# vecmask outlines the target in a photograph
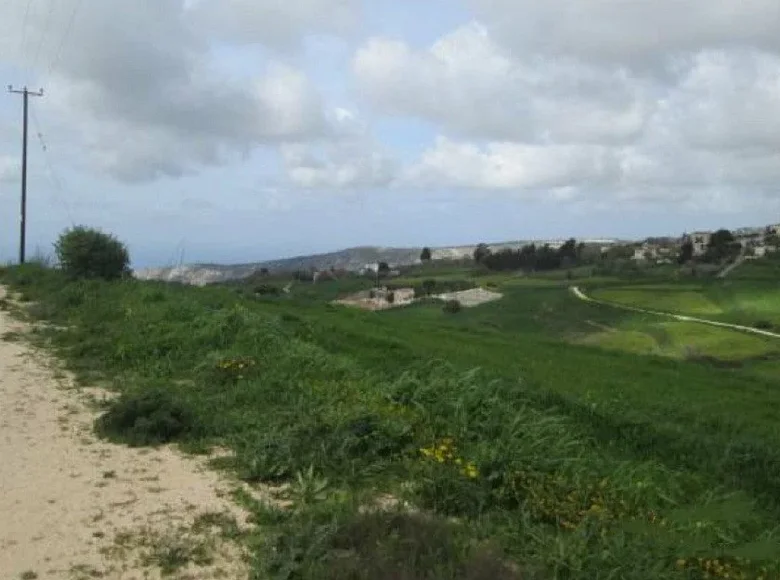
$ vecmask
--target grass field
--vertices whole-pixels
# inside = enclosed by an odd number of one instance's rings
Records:
[[[29,316],[56,323],[38,331],[38,339],[54,348],[85,381],[106,383],[121,395],[96,426],[106,437],[138,445],[172,441],[196,451],[219,444],[234,449],[236,458],[219,463],[250,483],[292,482],[293,507],[284,511],[248,501],[260,526],[245,539],[255,552],[255,578],[455,578],[666,579],[779,577],[780,426],[775,418],[780,395],[778,344],[761,338],[582,302],[570,295],[568,276],[473,275],[504,293],[502,300],[451,315],[428,303],[380,313],[359,311],[327,303],[341,293],[354,291],[363,280],[293,286],[289,295],[257,297],[240,286],[196,288],[150,283],[67,282],[57,272],[28,267],[3,271],[1,279],[23,295]],[[577,273],[573,280],[595,296],[604,293],[630,300],[663,300],[728,315],[727,300],[706,284],[595,278]],[[410,504],[414,510],[365,510],[370,501],[390,497]],[[735,279],[726,289],[747,300],[751,284],[754,298],[769,287]],[[463,269],[444,273],[453,280],[473,276]]]
[[[749,326],[760,325],[765,328],[780,327],[780,276],[774,281],[737,279],[713,280],[694,285],[648,285],[597,289],[591,296],[601,300],[653,310],[690,315]]]

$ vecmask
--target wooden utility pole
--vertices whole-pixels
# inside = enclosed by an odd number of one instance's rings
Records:
[[[20,240],[19,253],[19,263],[24,265],[25,261],[26,227],[26,211],[27,189],[27,160],[28,138],[28,106],[29,96],[43,97],[43,88],[36,92],[29,91],[26,86],[20,90],[15,89],[9,84],[8,89],[10,93],[21,94],[23,97],[23,140],[22,163],[21,186]]]

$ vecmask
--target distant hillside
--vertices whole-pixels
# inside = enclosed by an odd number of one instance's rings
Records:
[[[418,263],[422,247],[402,248],[368,247],[351,248],[329,253],[294,257],[248,264],[225,265],[213,264],[197,264],[139,270],[135,276],[140,279],[179,282],[195,285],[204,285],[247,277],[260,268],[267,268],[272,272],[335,268],[358,272],[367,265],[383,261],[393,266],[403,266]],[[432,256],[433,260],[458,259],[472,256],[477,246],[473,245],[432,248]],[[506,247],[516,249],[530,242],[526,241],[516,241],[488,244],[492,251],[496,251]],[[617,240],[590,240],[590,242],[608,244],[617,242]],[[548,243],[555,244],[558,240],[552,240]]]

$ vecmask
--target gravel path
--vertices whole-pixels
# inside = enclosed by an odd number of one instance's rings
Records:
[[[91,393],[74,388],[68,376],[56,370],[55,362],[17,337],[28,328],[0,309],[0,579],[37,578],[79,580],[89,578],[126,580],[161,578],[163,565],[179,566],[169,578],[193,579],[246,578],[248,574],[239,546],[226,542],[213,526],[197,532],[191,528],[198,514],[223,514],[224,519],[235,518],[239,526],[245,526],[246,515],[225,498],[232,485],[205,467],[203,460],[186,457],[168,447],[156,449],[132,449],[99,441],[93,436],[91,427],[95,416],[89,398],[105,396],[99,390]]]

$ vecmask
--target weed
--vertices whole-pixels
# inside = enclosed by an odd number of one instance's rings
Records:
[[[144,559],[145,565],[153,564],[160,568],[163,575],[170,575],[191,563],[200,566],[206,566],[214,562],[210,547],[204,541],[194,538],[188,538],[172,533],[165,536],[156,538],[150,542],[150,548]]]
[[[110,409],[95,422],[98,433],[123,441],[136,446],[167,443],[195,431],[194,419],[188,408],[181,403],[170,393],[161,389],[152,389],[141,393],[125,394],[110,404]]]
[[[304,509],[318,502],[326,501],[328,495],[329,481],[325,478],[316,475],[313,466],[310,465],[305,471],[296,473],[294,481],[285,494],[286,498],[292,501],[296,509]]]
[[[218,529],[223,537],[233,539],[237,538],[241,535],[241,531],[235,517],[227,513],[221,512],[208,512],[200,514],[196,517],[193,526],[193,531],[197,534],[209,529],[214,528]]]

